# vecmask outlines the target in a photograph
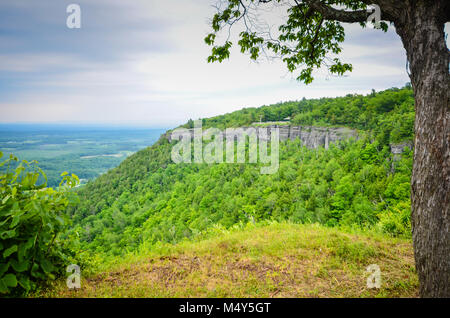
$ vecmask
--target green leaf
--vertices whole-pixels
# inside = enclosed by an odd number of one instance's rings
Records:
[[[7,271],[9,267],[9,263],[1,263],[0,266],[0,277]]]
[[[11,196],[9,195],[7,195],[7,196],[3,198],[2,203],[3,205],[8,201]]]
[[[68,175],[68,173],[69,172],[65,171],[63,173],[62,172],[60,176],[62,177]]]
[[[45,271],[44,272],[48,274],[52,272],[55,268],[51,263],[51,262],[44,258],[42,258],[40,264],[41,268]]]
[[[19,261],[22,261],[24,258],[26,254],[26,251],[32,247],[34,241],[34,237],[30,238],[25,244],[21,244],[18,249],[18,255]]]
[[[14,237],[16,234],[15,230],[9,230],[11,231],[6,231],[0,234],[0,238],[2,239],[6,239]]]
[[[0,293],[4,293],[2,294],[8,293],[8,289],[6,285],[3,281],[3,280],[0,279]]]
[[[0,222],[0,227],[1,227],[9,221],[9,220],[7,217],[4,221]]]
[[[17,280],[15,275],[13,274],[6,274],[2,279],[3,283],[8,287],[16,287],[17,285]]]
[[[14,228],[19,223],[21,215],[15,215],[15,217],[14,215],[11,223],[9,227],[12,228]]]
[[[41,210],[40,206],[36,201],[32,201],[31,204],[35,212],[41,212]]]
[[[3,219],[4,218],[8,216],[13,215],[14,213],[13,209],[7,209],[9,210],[0,211],[0,215]],[[4,223],[6,222],[1,222]]]
[[[28,269],[29,265],[29,262],[27,261],[19,262],[15,260],[11,260],[11,265],[16,272],[22,272]]]
[[[64,219],[59,216],[56,216],[55,219],[62,225],[64,225],[65,221],[64,223]]]
[[[18,281],[19,285],[23,287],[25,290],[29,291],[31,288],[31,284],[30,280],[26,277],[24,276],[20,276],[22,277],[19,277]]]
[[[31,274],[34,277],[40,279],[44,279],[46,278],[44,274],[43,276],[43,273],[39,271],[39,265],[35,263],[34,263],[32,267]]]
[[[12,254],[12,253],[17,252],[18,248],[18,246],[16,245],[14,245],[4,251],[3,256],[5,258],[6,258]]]
[[[42,169],[38,167],[38,170],[41,175],[42,175],[45,180],[45,184],[44,182],[43,186],[46,186],[48,182],[48,179],[45,173]]]

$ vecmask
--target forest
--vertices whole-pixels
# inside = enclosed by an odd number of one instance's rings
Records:
[[[277,174],[265,175],[259,173],[259,164],[173,164],[170,155],[174,142],[170,143],[164,135],[154,144],[130,156],[117,166],[81,187],[71,190],[78,179],[75,175],[63,174],[59,188],[62,194],[48,196],[36,211],[50,210],[48,200],[57,200],[59,213],[64,214],[67,220],[63,222],[54,216],[45,224],[50,224],[48,239],[42,243],[41,267],[35,266],[36,260],[23,261],[23,268],[16,264],[15,255],[22,245],[31,246],[27,237],[19,237],[10,230],[32,221],[17,220],[7,211],[28,209],[30,204],[21,204],[16,194],[23,190],[22,196],[28,197],[30,189],[38,189],[31,180],[37,181],[40,170],[23,181],[20,176],[29,170],[24,169],[2,175],[1,181],[0,232],[2,236],[0,278],[4,292],[10,286],[19,286],[14,289],[17,293],[33,290],[29,282],[41,282],[61,273],[50,263],[70,260],[84,266],[152,249],[162,243],[173,244],[193,240],[203,233],[217,227],[229,229],[237,225],[254,224],[269,221],[297,224],[315,224],[344,231],[374,232],[392,238],[410,238],[410,183],[412,164],[412,150],[406,147],[401,155],[391,153],[391,144],[414,140],[414,99],[411,87],[408,83],[404,88],[394,88],[365,95],[350,95],[335,98],[305,99],[254,108],[246,108],[229,114],[202,119],[204,128],[213,127],[221,128],[247,126],[259,121],[280,121],[290,116],[292,124],[331,127],[345,126],[358,130],[359,138],[346,140],[330,145],[329,149],[307,149],[298,139],[280,143],[280,167]],[[53,250],[57,243],[65,248],[49,259],[44,252]],[[23,282],[15,285],[11,275],[23,278]],[[35,274],[28,278],[22,274],[29,269]],[[182,127],[192,127],[194,121],[190,120]],[[52,226],[53,222],[59,224],[58,231]],[[26,186],[19,186],[19,182],[26,182]]]
[[[78,192],[82,203],[69,211],[75,223],[71,231],[79,233],[82,247],[96,252],[117,255],[138,249],[143,244],[154,244],[159,241],[175,243],[217,224],[229,227],[237,223],[272,219],[303,223],[318,223],[330,226],[344,226],[376,229],[394,236],[410,236],[410,199],[409,186],[413,152],[407,149],[396,161],[390,151],[390,143],[413,140],[414,107],[412,89],[406,87],[401,89],[395,88],[365,96],[355,95],[332,99],[304,100],[242,110],[221,116],[203,119],[204,127],[236,127],[249,125],[262,115],[265,121],[276,121],[288,117],[293,118],[293,123],[300,125],[335,126],[343,125],[361,130],[362,138],[357,141],[349,140],[333,146],[328,150],[303,148],[298,140],[281,143],[279,173],[269,176],[260,174],[257,164],[172,164],[170,158],[171,145],[162,137],[155,145],[139,152],[126,160],[119,166],[89,183]]]

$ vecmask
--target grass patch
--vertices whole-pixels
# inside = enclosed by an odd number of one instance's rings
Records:
[[[242,229],[228,231],[223,229],[193,242],[183,242],[176,245],[161,244],[148,251],[105,263],[100,271],[82,279],[81,289],[77,291],[68,290],[63,280],[54,283],[52,287],[32,296],[39,297],[416,297],[418,293],[418,280],[415,272],[412,245],[410,241],[377,235],[349,234],[338,230],[317,225],[302,225],[286,223],[274,223],[267,225],[249,225]],[[368,289],[366,285],[367,276],[366,267],[371,264],[376,264],[381,268],[382,284],[380,289]]]

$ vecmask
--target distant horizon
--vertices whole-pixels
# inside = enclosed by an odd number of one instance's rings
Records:
[[[100,121],[96,122],[92,121],[56,121],[42,122],[38,121],[8,122],[9,121],[1,122],[0,120],[0,132],[2,127],[3,126],[24,126],[28,127],[33,126],[59,127],[64,126],[67,128],[73,127],[74,128],[99,128],[106,129],[110,128],[121,129],[141,129],[164,130],[168,130],[173,129],[188,122],[188,118],[185,122],[181,121],[175,124],[170,125],[164,124],[154,124],[150,122],[136,121]],[[300,101],[304,98],[308,100],[312,100],[324,98],[336,98],[343,97],[350,94],[360,94],[358,93],[349,93],[333,96],[325,96],[309,98],[304,97],[288,100],[282,100],[277,103],[287,103]],[[211,116],[207,115],[197,118],[189,118],[193,120],[205,118],[209,118],[222,115],[247,108],[257,108],[274,105],[275,103],[270,103],[257,106],[245,106],[223,113]],[[406,82],[403,86],[394,86],[374,91],[379,92],[394,88],[402,89],[410,82]],[[365,96],[371,93],[363,93],[359,95]]]
[[[166,130],[171,129],[176,127],[163,126],[159,126],[148,124],[115,123],[99,122],[95,123],[77,122],[64,123],[50,122],[0,122],[0,131],[7,131],[14,130],[18,131],[22,129],[28,131],[37,130],[35,131],[44,130],[68,130],[72,129],[81,130],[79,129],[86,130],[92,129],[101,130],[107,130],[111,129],[118,130]]]

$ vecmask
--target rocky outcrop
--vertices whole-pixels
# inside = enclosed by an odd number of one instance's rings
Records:
[[[225,135],[228,140],[235,138],[241,137],[245,134],[249,135],[251,131],[256,132],[260,139],[266,140],[270,140],[271,132],[274,128],[279,128],[280,141],[293,140],[299,138],[306,147],[311,148],[317,148],[322,146],[326,149],[328,149],[330,143],[336,143],[337,141],[352,138],[358,139],[357,131],[345,127],[333,128],[309,126],[271,125],[264,127],[242,127],[236,130],[226,130]],[[194,133],[194,129],[188,129],[192,139]],[[168,140],[172,142],[172,134],[168,134]]]
[[[248,135],[253,131],[258,135],[260,139],[270,141],[271,132],[273,128],[279,128],[280,141],[291,140],[298,138],[302,141],[303,145],[309,148],[314,149],[322,146],[326,149],[328,149],[330,144],[342,140],[346,140],[351,138],[358,139],[358,131],[346,127],[332,128],[328,127],[306,126],[278,125],[270,125],[263,127],[252,126],[250,127],[230,128],[221,133],[228,140],[236,139],[245,134]],[[410,140],[395,144],[390,144],[391,153],[394,155],[394,160],[399,159],[405,148],[413,149],[413,144]],[[177,138],[172,138],[172,132],[168,132],[163,136],[170,141]],[[192,139],[194,135],[194,129],[187,129]],[[206,129],[202,131],[205,133]]]
[[[317,148],[322,146],[326,149],[328,149],[330,143],[335,143],[340,140],[344,140],[346,139],[353,138],[357,139],[358,137],[357,131],[347,128],[342,127],[340,128],[332,128],[309,126],[280,126],[280,140],[283,140],[299,138],[306,147],[311,148]]]

